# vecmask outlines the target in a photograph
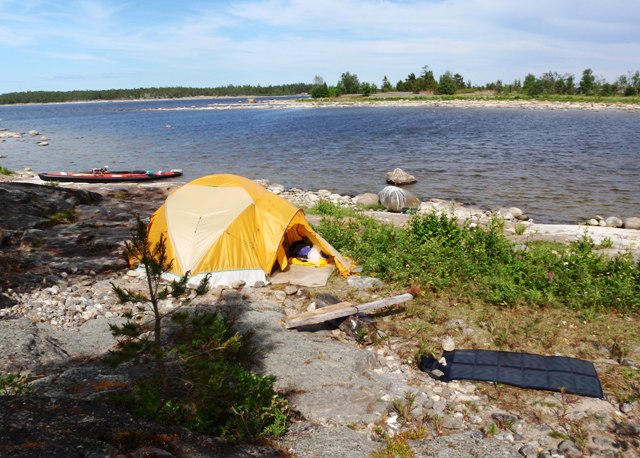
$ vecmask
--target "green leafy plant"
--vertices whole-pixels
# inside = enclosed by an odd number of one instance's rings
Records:
[[[14,173],[13,171],[1,165],[0,166],[0,174],[3,175],[10,175]]]
[[[604,249],[611,249],[613,246],[613,242],[611,238],[607,237],[601,241],[599,248]]]
[[[27,396],[32,393],[32,389],[25,378],[16,374],[9,373],[7,374],[0,374],[0,396],[14,395],[15,396]]]
[[[485,428],[485,433],[487,437],[493,437],[499,433],[500,429],[498,425],[494,422],[490,422],[489,424],[488,422],[486,429]]]
[[[359,208],[363,210],[374,211],[381,211],[385,210],[385,206],[379,203],[375,203],[377,204],[358,205],[358,209]]]
[[[162,273],[171,269],[173,261],[168,259],[166,249],[166,239],[162,236],[157,244],[152,244],[148,236],[147,225],[137,216],[135,227],[131,234],[131,240],[125,242],[124,254],[127,259],[139,261],[144,268],[147,284],[147,294],[139,291],[133,291],[121,288],[111,282],[113,290],[120,302],[125,303],[150,304],[153,315],[153,339],[146,338],[144,326],[131,318],[123,325],[109,325],[112,332],[119,342],[118,351],[110,354],[109,360],[116,365],[126,360],[134,360],[138,363],[141,358],[155,360],[163,387],[168,391],[168,383],[165,365],[166,350],[162,342],[162,321],[164,317],[160,310],[159,301],[169,296],[178,297],[185,294],[189,272],[179,280],[174,280],[169,287],[162,283]],[[206,283],[209,277],[205,277],[201,284],[201,291],[207,292]]]
[[[399,419],[403,422],[410,422],[412,419],[412,415],[411,413],[415,406],[416,394],[413,392],[407,391],[404,396],[404,399],[396,400],[392,401],[392,410],[397,414]]]
[[[322,199],[313,207],[309,209],[309,213],[317,214],[322,216],[343,217],[355,215],[354,211],[348,208],[343,207],[334,203],[330,200]]]
[[[161,314],[159,301],[170,296],[178,298],[188,295],[187,284],[188,274],[167,284],[162,281],[163,272],[170,269],[173,261],[168,259],[165,239],[161,237],[157,244],[150,243],[146,224],[138,217],[130,241],[125,242],[125,255],[130,259],[138,260],[145,269],[147,284],[147,292],[132,291],[111,285],[119,301],[140,304],[138,316],[129,315],[129,320],[122,325],[110,325],[112,332],[119,340],[118,348],[106,359],[114,365],[130,360],[137,364],[152,363],[148,376],[138,381],[129,392],[112,395],[111,401],[142,416],[169,424],[178,425],[208,434],[213,434],[236,440],[281,435],[286,431],[288,408],[287,401],[273,390],[274,377],[257,375],[248,368],[254,362],[257,351],[251,343],[252,333],[242,334],[236,331],[234,318],[215,312],[197,313],[175,308],[171,313],[171,325],[165,323],[168,314]],[[147,306],[152,312],[152,332],[145,332],[144,311]],[[195,290],[197,295],[207,294],[209,277],[205,276]]]
[[[131,391],[113,396],[111,400],[121,406],[129,408],[139,415],[164,423],[178,425],[207,434],[222,436],[231,440],[277,436],[283,435],[287,428],[288,402],[273,390],[274,377],[255,374],[246,367],[255,359],[256,352],[251,334],[241,334],[234,330],[234,322],[219,313],[190,314],[185,312],[173,314],[172,320],[177,328],[172,334],[170,348],[172,367],[168,387],[164,387],[156,374],[137,383]]]
[[[71,223],[76,220],[76,216],[74,210],[61,210],[49,216],[49,220],[55,224],[60,224]]]
[[[595,243],[586,235],[568,245],[529,241],[525,250],[513,250],[513,244],[503,235],[503,221],[494,218],[486,227],[470,227],[445,214],[417,214],[401,229],[361,215],[323,218],[316,228],[336,249],[356,260],[366,274],[374,275],[386,282],[398,284],[408,288],[418,283],[422,292],[445,293],[462,296],[502,307],[529,306],[559,306],[592,311],[611,309],[628,312],[640,310],[640,266],[629,253],[612,257],[597,253]]]

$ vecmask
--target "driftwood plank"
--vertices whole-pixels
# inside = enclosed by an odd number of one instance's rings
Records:
[[[288,329],[306,325],[315,324],[355,314],[378,309],[394,305],[411,300],[414,297],[408,293],[391,297],[359,305],[354,305],[348,302],[342,302],[308,312],[288,317],[283,320],[284,326]]]

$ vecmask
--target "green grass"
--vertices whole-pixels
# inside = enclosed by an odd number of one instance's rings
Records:
[[[509,307],[524,305],[535,307],[552,306],[583,310],[615,310],[623,313],[640,311],[640,265],[629,255],[624,254],[611,258],[596,252],[596,245],[587,236],[569,245],[529,242],[524,250],[516,250],[513,245],[504,235],[500,221],[496,220],[487,228],[461,227],[446,215],[427,214],[414,216],[404,228],[397,228],[362,216],[340,217],[340,212],[324,208],[321,213],[326,216],[317,227],[318,231],[335,247],[363,267],[365,273],[405,288],[417,283],[423,291],[454,294],[494,305]]]
[[[55,224],[62,224],[71,223],[76,220],[76,216],[74,210],[61,210],[49,216],[49,220]]]
[[[309,214],[314,214],[324,216],[329,216],[337,218],[343,218],[351,216],[354,216],[358,213],[354,210],[346,207],[342,207],[335,204],[328,200],[320,200],[314,207],[305,209],[305,212]]]
[[[495,220],[487,227],[460,226],[448,216],[432,214],[416,215],[401,229],[358,214],[346,217],[332,216],[341,212],[323,208],[324,216],[315,229],[343,254],[350,257],[363,268],[363,275],[375,276],[386,282],[389,291],[410,291],[415,299],[404,306],[404,313],[391,320],[378,323],[388,335],[398,337],[405,342],[407,350],[399,355],[409,360],[421,354],[439,355],[441,349],[434,341],[454,334],[458,348],[498,349],[546,354],[563,354],[594,361],[604,358],[620,359],[624,355],[637,360],[640,338],[637,323],[640,306],[640,263],[629,254],[608,256],[598,252],[601,247],[585,236],[570,244],[534,241],[517,246],[504,236],[501,220]],[[619,365],[598,368],[604,390],[619,399],[637,399],[640,394],[640,382],[635,371],[631,372]],[[500,398],[506,411],[522,407],[521,393],[506,394]],[[454,332],[446,323],[452,319],[461,319],[473,333]]]
[[[0,174],[3,175],[10,175],[14,173],[13,171],[1,165],[0,166]]]

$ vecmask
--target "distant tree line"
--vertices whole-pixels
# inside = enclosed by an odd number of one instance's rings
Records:
[[[528,74],[523,81],[517,80],[510,84],[504,84],[499,80],[488,85],[487,88],[502,94],[517,93],[523,93],[533,97],[543,95],[568,95],[605,96],[637,96],[640,92],[640,71],[630,72],[626,75],[621,75],[612,83],[608,82],[602,78],[596,77],[591,69],[584,69],[580,81],[576,81],[575,75],[569,74],[561,74],[549,71],[538,77],[532,74]]]
[[[357,94],[365,96],[378,92],[390,92],[394,91],[432,94],[453,95],[460,92],[471,92],[487,90],[500,94],[522,94],[532,97],[548,95],[624,96],[636,96],[640,94],[640,71],[630,72],[619,77],[613,84],[600,77],[596,77],[591,69],[585,69],[579,82],[572,73],[561,75],[556,72],[548,72],[539,77],[532,74],[526,75],[524,81],[516,80],[511,84],[504,84],[501,80],[482,86],[472,86],[471,81],[466,82],[461,74],[446,70],[437,80],[432,72],[426,64],[418,75],[411,73],[403,80],[398,81],[394,86],[385,75],[379,89],[374,83],[360,82],[356,74],[343,73],[335,86],[328,86],[321,76],[316,76],[310,93],[314,98],[339,96],[345,94]]]
[[[533,97],[549,95],[619,96],[640,96],[640,71],[630,72],[617,78],[613,83],[607,82],[604,78],[596,76],[591,69],[585,69],[579,82],[573,74],[561,74],[549,71],[538,77],[532,74],[526,75],[523,81],[517,79],[508,85],[499,80],[483,86],[474,86],[461,75],[447,70],[437,78],[426,64],[419,74],[411,73],[394,85],[384,76],[380,88],[374,83],[360,81],[355,73],[346,72],[342,74],[336,85],[328,85],[321,76],[316,76],[312,83],[301,83],[265,86],[237,85],[209,88],[175,87],[159,87],[128,89],[58,91],[31,91],[0,94],[0,104],[69,102],[80,101],[170,99],[194,97],[269,96],[285,96],[303,94],[309,94],[314,98],[337,97],[343,95],[354,95],[367,96],[379,92],[412,92],[418,94],[453,95],[460,93],[482,91],[491,91],[497,94],[512,94]]]
[[[91,90],[57,91],[31,91],[0,94],[0,104],[42,103],[71,102],[80,101],[168,99],[195,97],[213,97],[250,96],[280,96],[295,95],[303,93],[308,93],[312,86],[309,82],[292,84],[261,86],[241,85],[243,86],[230,85],[221,87],[209,88],[175,87],[159,87],[127,89]]]

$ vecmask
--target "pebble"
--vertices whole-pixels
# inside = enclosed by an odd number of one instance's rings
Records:
[[[455,342],[453,338],[449,336],[446,336],[441,343],[443,351],[449,352],[455,350]]]
[[[620,410],[621,412],[626,414],[630,413],[633,409],[633,405],[631,403],[625,402],[620,406]]]
[[[537,446],[536,445],[531,443],[527,443],[519,449],[519,453],[526,458],[535,458],[538,454]]]
[[[573,442],[569,440],[564,440],[558,444],[558,451],[562,453],[566,457],[579,457],[583,456],[582,450]]]

